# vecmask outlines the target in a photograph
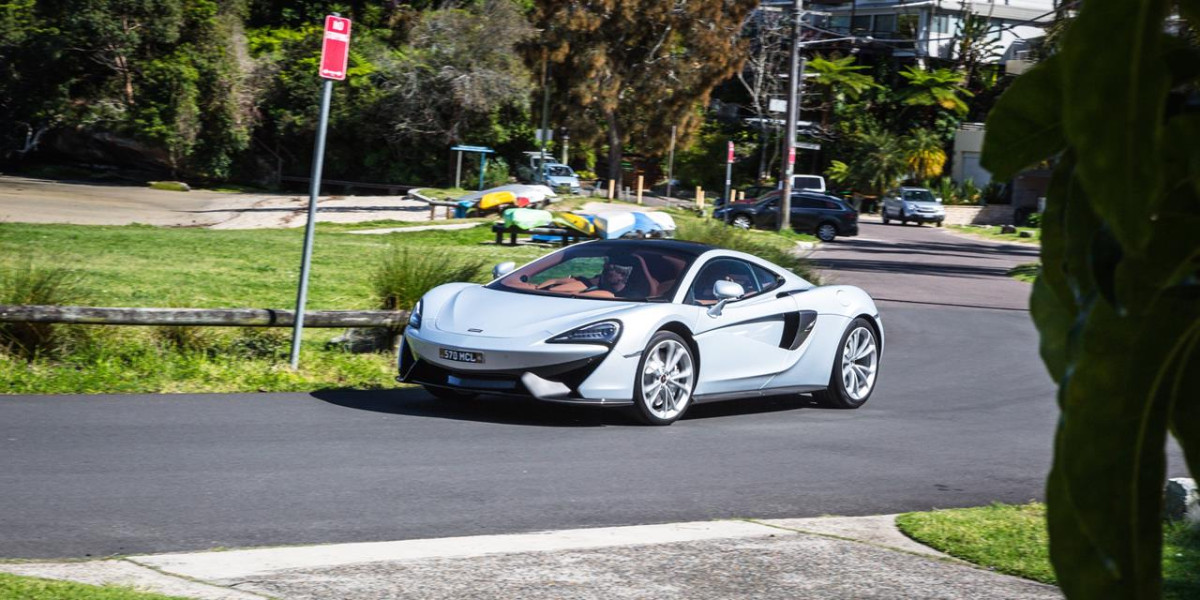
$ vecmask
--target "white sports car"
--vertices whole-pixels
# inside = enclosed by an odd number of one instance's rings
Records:
[[[513,263],[497,265],[491,284],[451,283],[430,290],[414,308],[399,349],[399,381],[421,384],[435,397],[450,399],[484,394],[527,395],[541,400],[585,405],[632,406],[634,414],[649,425],[668,425],[680,418],[692,403],[757,396],[808,393],[825,406],[855,409],[867,401],[875,387],[884,338],[878,309],[863,289],[847,286],[816,286],[778,266],[751,255],[690,242],[667,240],[612,240],[571,245],[516,269]]]

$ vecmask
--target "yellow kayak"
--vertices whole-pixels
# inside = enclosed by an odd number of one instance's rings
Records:
[[[478,206],[480,211],[486,211],[497,208],[503,205],[516,205],[516,195],[511,191],[498,191],[486,194],[480,199]]]
[[[577,231],[588,236],[593,236],[595,233],[595,228],[592,221],[583,216],[568,212],[558,212],[554,218],[554,223],[560,226]]]

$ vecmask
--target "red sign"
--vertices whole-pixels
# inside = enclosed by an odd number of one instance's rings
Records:
[[[330,15],[326,18],[321,60],[319,73],[321,77],[336,80],[345,80],[349,55],[348,51],[352,22],[348,19]]]
[[[789,148],[788,161],[788,165],[795,165],[795,156],[796,154],[794,146],[793,148]]]
[[[734,144],[731,140],[728,144],[728,150],[727,163],[735,163],[735,151],[734,153],[735,148]]]

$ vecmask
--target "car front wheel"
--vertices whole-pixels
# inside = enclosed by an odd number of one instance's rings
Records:
[[[890,220],[887,213],[886,209],[885,209],[881,212],[882,216],[882,223],[886,225],[889,224]]]
[[[661,426],[670,425],[681,417],[689,406],[696,378],[695,362],[690,348],[684,339],[672,332],[660,331],[652,337],[641,357],[635,378],[634,393],[634,415],[645,424]]]
[[[828,388],[813,393],[813,398],[821,405],[833,408],[850,409],[858,408],[868,400],[875,386],[879,363],[879,348],[876,332],[867,320],[861,317],[853,320],[847,328],[841,339],[839,350],[834,359]]]
[[[816,235],[822,242],[831,242],[836,238],[837,232],[836,226],[830,223],[823,223],[816,229]]]

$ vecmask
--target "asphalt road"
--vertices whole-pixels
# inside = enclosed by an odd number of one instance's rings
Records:
[[[898,273],[897,262],[913,261],[916,277],[934,277],[926,297],[881,302],[888,338],[878,389],[868,404],[857,411],[819,409],[796,397],[699,405],[668,429],[634,426],[619,413],[496,398],[463,403],[438,402],[420,390],[270,394],[7,397],[0,400],[0,558],[75,557],[304,543],[390,540],[743,517],[775,518],[878,514],[1041,498],[1055,419],[1053,388],[1036,355],[1036,335],[1026,312],[1010,307],[950,306],[947,289],[1004,288],[1009,282],[991,271],[967,276],[935,273],[969,253],[960,239],[938,230],[864,225],[864,240],[834,243],[816,257],[829,266],[837,260],[861,260],[859,268],[835,272],[839,278],[861,280],[883,298],[906,291],[902,275],[873,278],[872,273]],[[1013,291],[982,295],[1012,303]],[[920,253],[909,251],[917,241],[929,247]],[[870,258],[853,258],[859,244]]]

